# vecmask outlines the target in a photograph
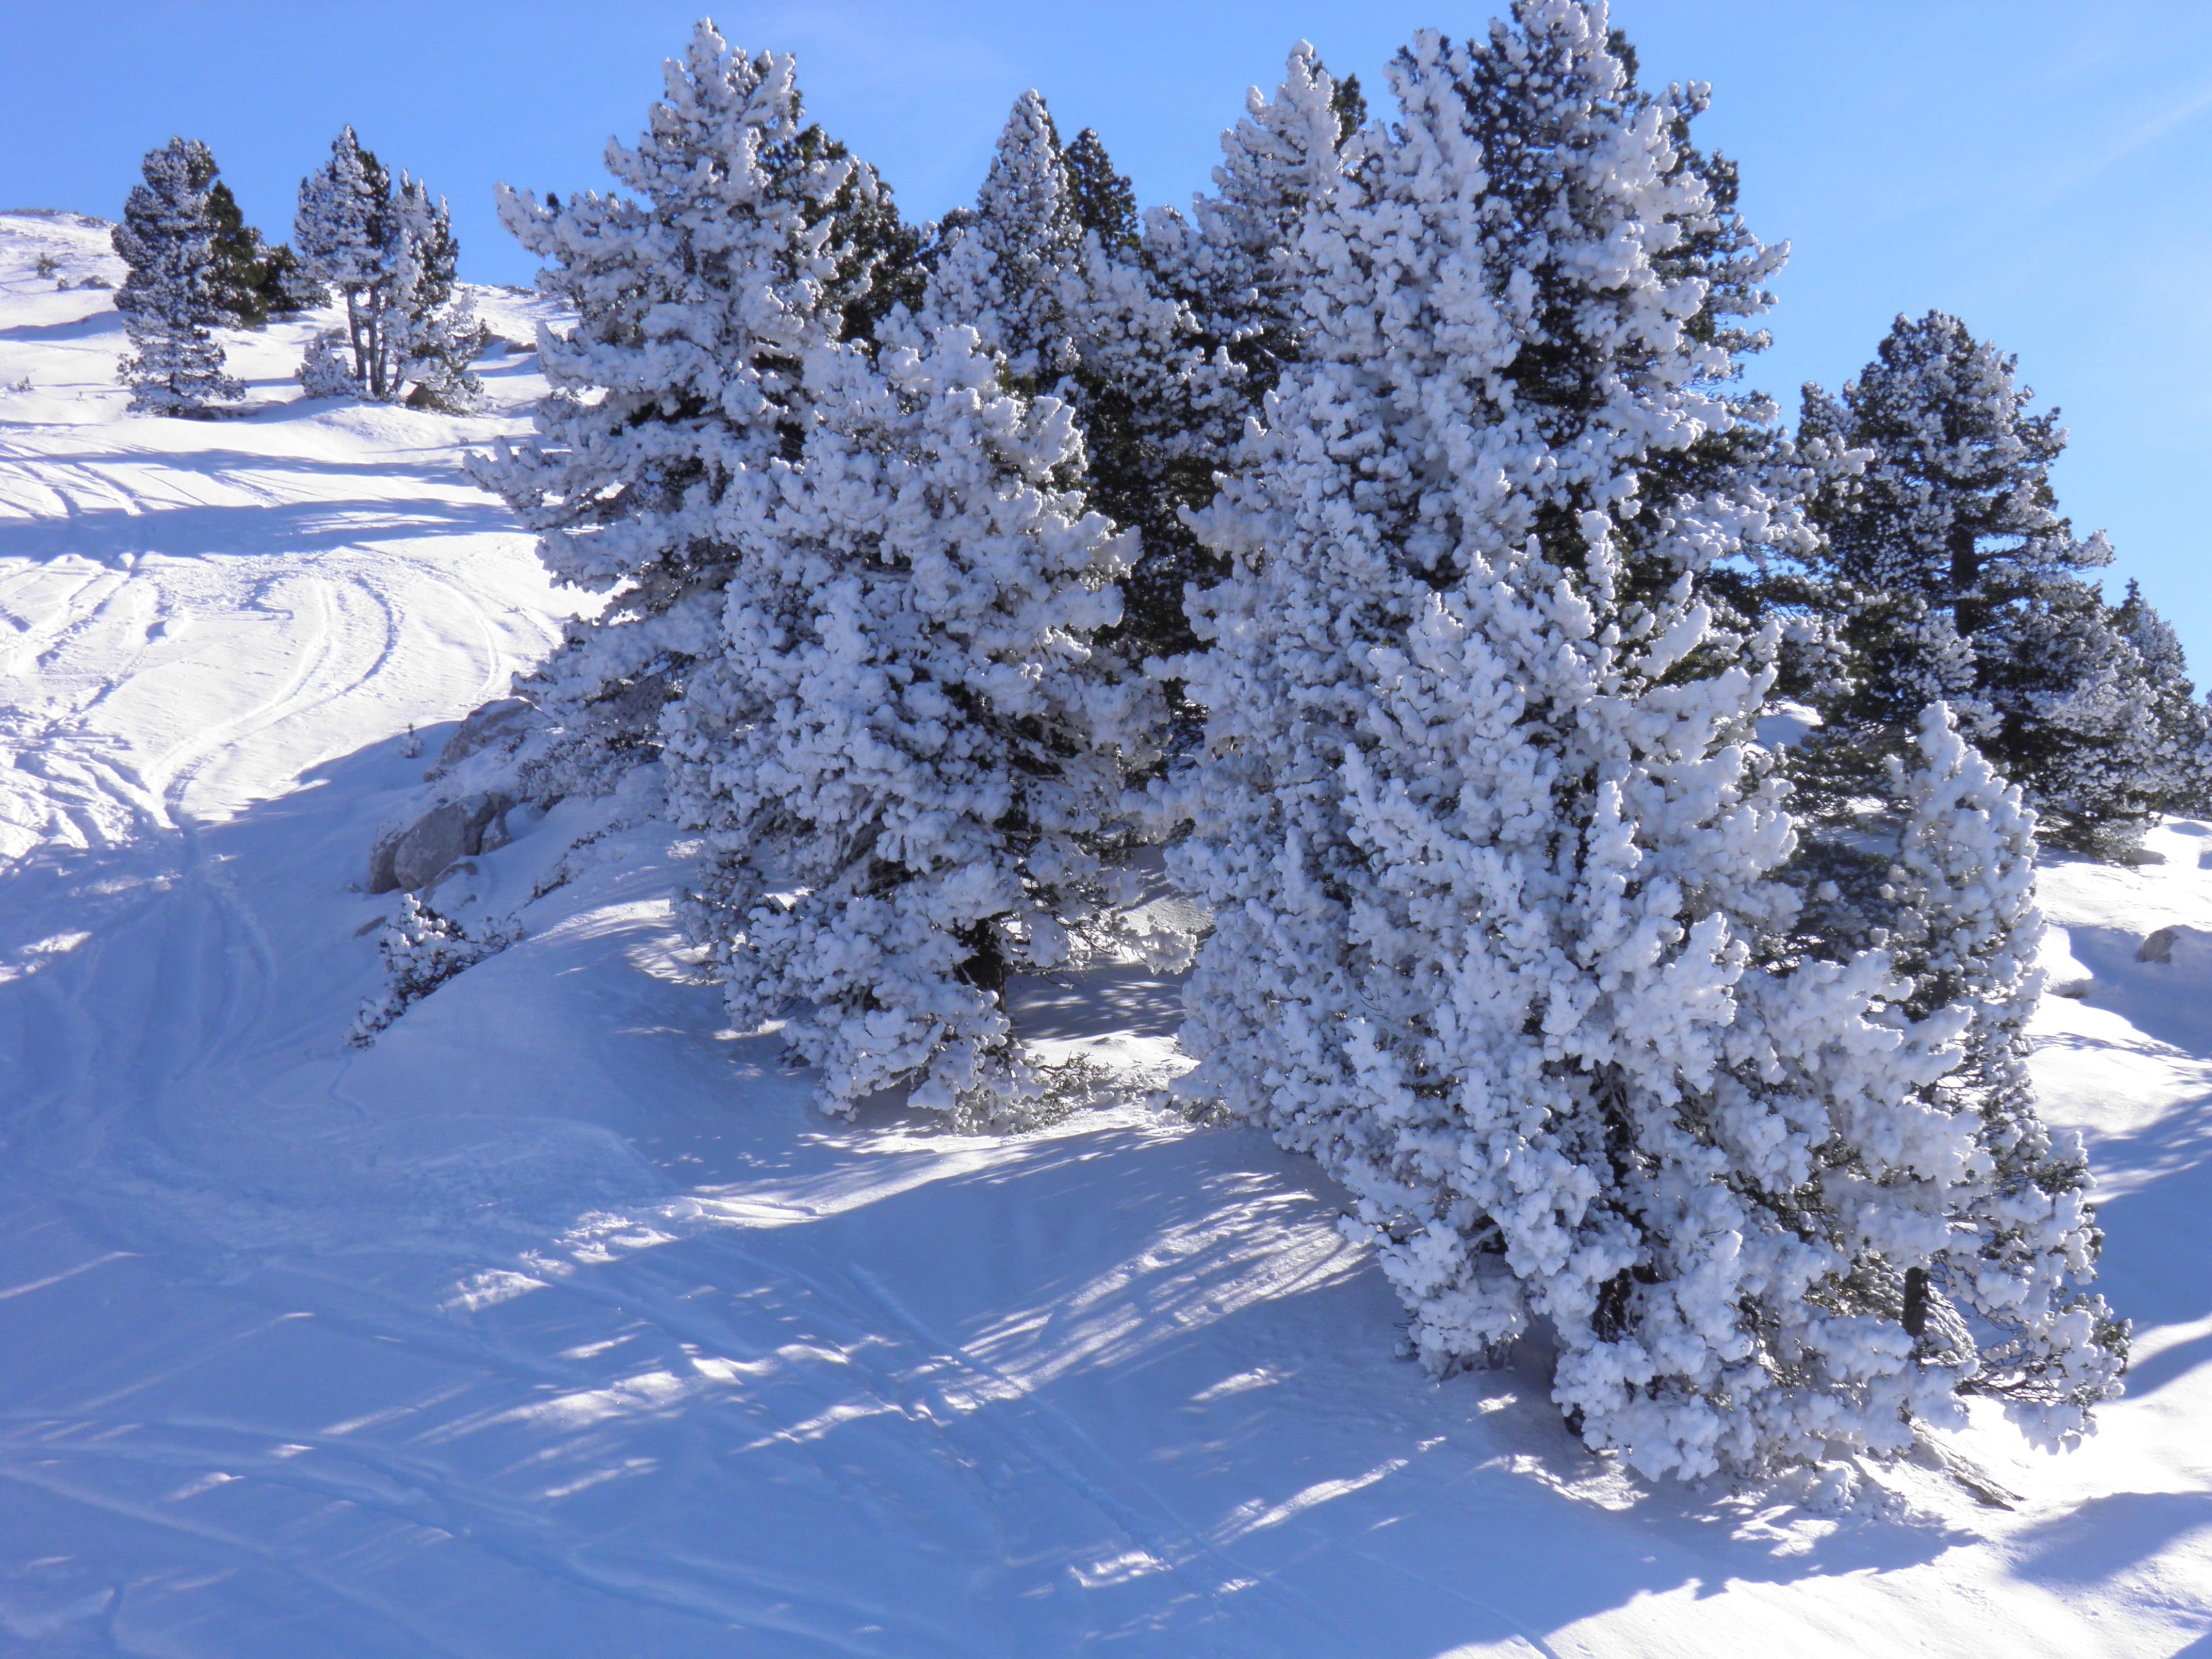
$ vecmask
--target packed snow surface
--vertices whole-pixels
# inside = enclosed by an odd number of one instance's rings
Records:
[[[1170,1057],[1176,990],[1133,970],[1023,992],[1023,1022],[1057,1056],[1086,1054],[1127,1086],[1027,1134],[962,1137],[895,1111],[824,1121],[771,1040],[728,1032],[671,925],[685,849],[607,806],[566,803],[441,886],[441,901],[520,919],[526,937],[411,1008],[368,1049],[345,1045],[398,896],[361,890],[372,836],[428,801],[421,772],[450,725],[544,651],[574,605],[459,465],[543,389],[526,352],[495,356],[481,419],[302,401],[291,380],[309,325],[223,336],[250,404],[226,422],[125,416],[112,368],[122,345],[104,226],[69,215],[0,215],[0,1653],[250,1656],[1231,1656],[2212,1654],[2212,825],[2170,823],[2148,868],[2053,863],[2041,890],[2055,922],[2039,1067],[2051,1116],[2085,1130],[2101,1181],[2107,1293],[2137,1325],[2129,1393],[2076,1455],[2034,1454],[1992,1413],[1916,1464],[1742,1491],[1638,1483],[1570,1441],[1534,1364],[1437,1382],[1397,1358],[1396,1298],[1334,1223],[1340,1195],[1255,1132],[1190,1125],[1144,1094]],[[528,338],[532,301],[481,296],[501,336]]]

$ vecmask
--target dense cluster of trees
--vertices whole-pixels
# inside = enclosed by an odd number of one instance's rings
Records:
[[[1094,131],[1064,143],[1040,95],[1018,100],[974,206],[911,227],[876,172],[804,117],[791,58],[735,51],[702,24],[635,147],[611,147],[616,194],[502,192],[501,214],[576,320],[539,340],[550,382],[534,438],[483,461],[561,580],[608,596],[523,686],[550,724],[527,781],[536,792],[653,790],[706,848],[687,915],[742,1020],[781,1018],[835,1111],[890,1086],[925,1105],[997,1111],[1039,1089],[1006,1013],[1005,982],[1123,946],[1131,851],[1164,841],[1171,876],[1212,913],[1188,984],[1185,1092],[1266,1124],[1344,1183],[1434,1369],[1477,1363],[1539,1330],[1556,1346],[1555,1399],[1589,1443],[1683,1474],[1902,1445],[1983,1393],[2062,1441],[2118,1386],[2126,1330],[2090,1290],[2098,1243],[2080,1148],[2040,1124],[2023,1062],[2037,940],[2037,840],[2125,857],[2154,815],[2203,800],[2208,733],[2172,633],[2136,592],[2108,606],[2089,575],[2110,554],[2057,514],[2047,471],[2064,437],[1996,350],[1948,315],[1904,320],[1839,397],[1808,387],[1797,429],[1741,380],[1780,258],[1741,220],[1735,165],[1694,142],[1702,92],[1647,88],[1600,3],[1516,0],[1511,18],[1464,42],[1422,34],[1395,62],[1388,121],[1301,45],[1273,98],[1254,93],[1206,196],[1142,214]]]
[[[260,329],[273,317],[319,310],[336,298],[345,312],[345,327],[320,333],[310,344],[300,373],[307,393],[459,410],[474,407],[482,390],[468,368],[486,339],[457,280],[458,248],[446,203],[403,173],[397,182],[348,127],[334,143],[331,161],[302,181],[293,246],[269,244],[247,223],[204,143],[179,138],[149,154],[112,239],[130,272],[116,299],[134,350],[118,365],[136,410],[204,418],[244,395],[211,330],[220,327]]]

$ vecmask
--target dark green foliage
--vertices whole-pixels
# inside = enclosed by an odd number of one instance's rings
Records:
[[[247,225],[228,185],[217,179],[209,191],[209,216],[213,227],[214,267],[210,274],[210,288],[223,325],[259,329],[272,317],[301,309],[302,290],[298,261],[288,246],[264,244],[257,228]]]
[[[1366,123],[1368,106],[1356,74],[1350,74],[1336,83],[1331,101],[1339,120],[1338,144],[1340,148]]]
[[[1800,763],[1805,785],[1826,799],[1880,795],[1869,769],[1884,755],[1901,754],[1923,708],[1939,700],[1954,707],[1965,734],[2029,795],[2045,841],[2101,854],[2124,852],[2158,813],[2194,793],[2206,734],[2169,634],[2136,596],[2118,610],[2106,606],[2087,574],[2112,559],[2101,535],[2078,538],[2059,511],[2049,473],[2067,441],[2056,410],[2029,413],[2033,392],[2017,382],[2015,360],[1975,337],[1959,319],[1933,312],[1917,319],[1899,317],[1869,367],[1836,398],[1808,386],[1798,434],[1801,453],[1823,459],[1809,509],[1824,538],[1810,564],[1783,578],[1787,594],[1823,617],[1841,670],[1809,691],[1826,725]]]
[[[1085,127],[1062,153],[1074,213],[1082,228],[1097,235],[1103,248],[1120,256],[1133,252],[1139,244],[1139,215],[1131,180],[1116,171],[1096,130]]]
[[[826,204],[801,189],[790,191],[811,226],[832,217],[839,222],[837,268],[829,282],[826,301],[842,317],[840,339],[874,342],[879,324],[897,306],[918,312],[926,289],[928,265],[922,230],[902,219],[891,187],[866,163],[852,157],[847,147],[817,125],[810,125],[769,159],[771,168],[787,179],[811,166],[851,161],[851,174]]]

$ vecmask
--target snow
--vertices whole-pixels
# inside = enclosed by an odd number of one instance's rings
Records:
[[[575,600],[548,587],[523,535],[458,469],[542,387],[528,355],[491,360],[482,418],[300,401],[289,379],[313,324],[222,336],[252,410],[234,422],[125,417],[110,296],[33,273],[44,246],[69,280],[116,270],[96,222],[0,215],[0,1652],[49,1655],[1244,1655],[2171,1654],[2212,1646],[2212,987],[2200,956],[2137,963],[2140,940],[2163,926],[2212,930],[2212,825],[2170,822],[2150,838],[2164,865],[2051,864],[2041,892],[2087,994],[2046,1000],[2036,1027],[2047,1114],[2088,1136],[2108,1239],[2103,1288],[2138,1332],[2128,1395],[2077,1454],[2035,1454],[1990,1411],[1922,1464],[1749,1492],[1635,1481],[1573,1446],[1529,1366],[1437,1381],[1395,1358],[1397,1299],[1334,1224],[1345,1196],[1254,1131],[1201,1127],[1133,1095],[1018,1136],[960,1136],[888,1111],[827,1123],[769,1039],[732,1036],[671,922],[690,852],[650,828],[602,834],[613,809],[565,803],[440,892],[523,921],[526,937],[414,1006],[367,1050],[344,1043],[398,897],[358,891],[375,827],[423,805],[422,750],[548,648]],[[1023,1023],[1055,1047],[1136,1071],[1166,1054],[1173,996],[1128,972],[1021,994]],[[497,333],[529,338],[532,301],[479,292]]]

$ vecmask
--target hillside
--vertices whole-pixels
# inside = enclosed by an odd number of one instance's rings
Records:
[[[103,225],[70,215],[0,216],[0,1654],[610,1656],[1481,1655],[2212,1654],[2212,824],[2168,823],[2145,869],[2058,862],[2045,876],[2055,973],[2038,1062],[2051,1116],[2085,1130],[2101,1181],[2108,1296],[2137,1326],[2129,1393],[2078,1454],[2036,1455],[1993,1413],[1926,1463],[1753,1492],[1637,1483],[1570,1440],[1533,1367],[1437,1382],[1393,1355],[1399,1304],[1370,1261],[1338,1234],[1328,1184],[1254,1131],[1194,1126],[1145,1097],[1176,1020],[1174,988],[1129,974],[1024,992],[1029,1033],[1117,1072],[1123,1094],[1021,1135],[963,1137],[895,1113],[824,1121],[770,1041],[728,1032],[671,926],[684,849],[606,804],[565,803],[466,873],[482,913],[520,915],[523,941],[436,991],[364,1050],[343,1038],[381,978],[375,936],[395,902],[362,890],[371,837],[428,799],[421,774],[454,722],[547,648],[568,611],[501,506],[459,471],[544,389],[526,351],[486,362],[492,410],[478,419],[300,401],[291,380],[309,325],[224,337],[252,405],[221,422],[126,417],[112,369],[122,343]],[[534,303],[489,291],[484,312],[502,337],[527,338]],[[2146,934],[2185,927],[2164,963],[2136,959]]]

